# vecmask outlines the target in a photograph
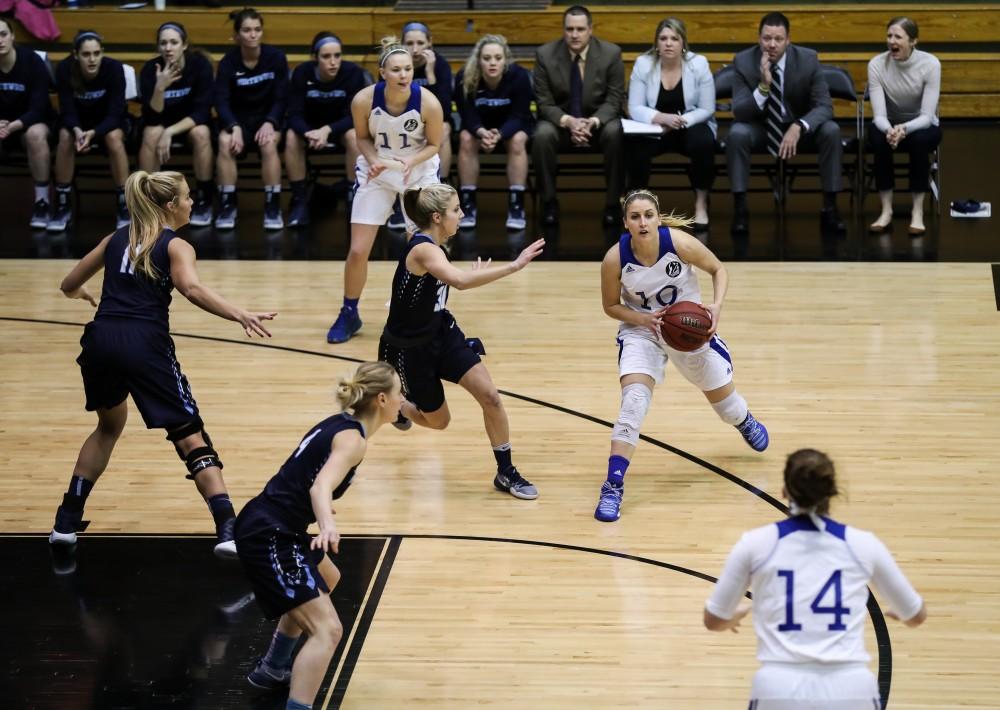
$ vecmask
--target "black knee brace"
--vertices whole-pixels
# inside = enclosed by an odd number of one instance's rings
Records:
[[[219,456],[212,446],[212,442],[208,434],[204,429],[203,420],[197,416],[185,424],[175,429],[168,431],[166,438],[174,444],[179,457],[184,461],[189,471],[187,478],[193,480],[197,474],[209,467],[215,466],[222,470],[223,465]],[[177,442],[197,433],[201,434],[205,442],[205,446],[195,448],[185,455],[177,445]]]

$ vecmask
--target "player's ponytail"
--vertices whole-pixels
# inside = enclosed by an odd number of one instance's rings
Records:
[[[378,394],[391,392],[395,382],[395,369],[386,362],[363,362],[351,376],[341,378],[338,384],[336,396],[342,410],[358,416],[368,411],[374,399]]]
[[[627,193],[620,201],[622,213],[625,214],[630,204],[639,199],[644,199],[653,203],[657,212],[660,216],[660,224],[664,226],[675,228],[686,228],[694,223],[694,219],[681,214],[677,214],[672,210],[668,215],[661,212],[657,196],[649,190],[643,189],[637,189]]]
[[[381,38],[379,48],[380,52],[379,57],[379,69],[383,68],[390,55],[398,53],[409,55],[409,52],[403,44],[401,44],[398,38],[394,36],[386,36]]]
[[[403,205],[407,216],[421,229],[427,229],[432,225],[432,214],[444,214],[452,197],[457,194],[455,188],[447,184],[439,183],[419,188],[407,190],[403,197]]]
[[[834,464],[824,453],[813,449],[801,449],[791,454],[787,459],[784,471],[784,486],[789,498],[801,512],[814,512],[821,515],[828,514],[830,499],[838,494]]]
[[[153,247],[167,221],[168,214],[165,206],[180,195],[180,187],[185,178],[180,172],[164,171],[150,173],[140,170],[129,175],[125,185],[125,198],[131,221],[129,231],[129,261],[135,265],[135,270],[151,278],[158,277],[152,261]]]

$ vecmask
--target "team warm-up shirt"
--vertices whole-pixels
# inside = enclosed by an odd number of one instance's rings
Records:
[[[16,53],[15,63],[9,72],[0,71],[0,119],[12,122],[20,120],[25,130],[36,123],[44,121],[49,115],[49,94],[50,78],[45,63],[33,50],[18,45],[13,48]]]
[[[95,77],[90,80],[83,79],[79,87],[73,87],[73,67],[79,63],[71,55],[59,63],[56,73],[56,84],[59,97],[61,124],[69,130],[79,127],[85,130],[94,130],[97,138],[102,137],[111,130],[122,127],[126,113],[125,84],[124,70],[121,63],[108,57],[103,57]]]
[[[435,84],[431,85],[427,80],[427,64],[419,67],[414,66],[413,84],[417,86],[423,86],[437,97],[442,107],[444,121],[450,120],[451,112],[453,84],[454,79],[451,68],[447,60],[434,49],[435,61],[434,70]]]
[[[480,127],[499,130],[502,137],[505,141],[519,131],[530,132],[532,123],[530,107],[533,95],[529,73],[524,68],[516,64],[512,64],[507,68],[495,89],[490,89],[481,78],[472,97],[466,95],[463,83],[464,71],[460,71],[456,77],[455,103],[462,120],[462,127],[474,135]]]
[[[256,65],[252,70],[244,64],[239,46],[232,49],[220,60],[215,85],[215,105],[222,127],[228,130],[240,123],[241,118],[252,116],[263,117],[277,129],[281,127],[286,108],[289,71],[285,53],[273,46],[264,44],[260,46],[261,53]]]
[[[874,534],[841,524],[825,517],[819,518],[823,529],[819,529],[810,516],[801,515],[746,532],[730,554],[706,609],[723,620],[731,618],[749,585],[753,596],[753,623],[758,639],[758,659],[763,662],[868,662],[870,657],[865,648],[863,632],[869,581],[884,595],[890,606],[904,621],[917,614],[924,602],[903,575],[886,547]]]
[[[293,73],[289,90],[288,105],[288,126],[300,135],[328,124],[334,137],[353,127],[351,103],[355,95],[367,84],[362,68],[351,62],[343,61],[333,81],[320,81],[316,61],[309,61],[297,66]]]
[[[157,67],[163,67],[164,61],[160,56],[146,62],[140,74],[140,91],[142,98],[142,114],[145,125],[159,125],[168,127],[190,117],[196,125],[207,125],[211,117],[212,94],[213,88],[212,67],[206,58],[198,52],[186,52],[184,68],[180,77],[164,91],[163,112],[156,112],[149,104],[155,89]]]

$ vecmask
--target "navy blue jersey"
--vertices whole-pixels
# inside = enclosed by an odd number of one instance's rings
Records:
[[[347,413],[340,413],[327,418],[310,429],[296,449],[266,485],[262,493],[255,499],[280,520],[292,532],[304,532],[316,520],[310,496],[310,490],[318,474],[330,457],[334,436],[343,431],[353,429],[365,436],[364,428],[360,422]],[[332,493],[332,500],[338,500],[351,484],[356,472],[354,466]]]
[[[434,49],[435,58],[434,73],[436,83],[432,85],[427,82],[427,64],[418,67],[414,66],[413,85],[425,87],[434,94],[441,104],[443,112],[443,117],[446,122],[450,120],[451,114],[453,83],[453,75],[448,61]]]
[[[48,118],[50,108],[49,99],[50,77],[44,62],[32,49],[18,45],[13,48],[16,54],[15,64],[7,73],[0,69],[0,119],[12,122],[20,120],[25,129]]]
[[[181,77],[164,91],[163,112],[154,111],[149,103],[155,88],[157,67],[163,67],[165,61],[159,56],[146,62],[140,74],[140,91],[142,98],[142,115],[146,125],[160,125],[168,127],[190,117],[196,125],[207,125],[211,117],[212,91],[212,67],[208,60],[199,52],[184,52],[185,62]]]
[[[462,121],[462,127],[474,135],[480,127],[499,130],[503,139],[507,140],[519,131],[531,133],[532,121],[530,107],[533,96],[529,72],[517,64],[511,64],[501,76],[500,81],[495,89],[490,89],[481,77],[471,97],[467,95],[463,84],[464,70],[460,71],[456,77],[455,83],[456,89],[455,102]]]
[[[332,136],[339,136],[353,127],[351,104],[354,97],[367,83],[361,66],[343,60],[336,76],[329,82],[321,81],[318,77],[317,62],[311,61],[301,64],[294,70],[289,88],[288,105],[288,127],[301,135],[325,125],[330,125]]]
[[[177,236],[172,229],[164,228],[152,247],[153,251],[152,263],[157,277],[151,278],[137,271],[129,258],[129,225],[116,230],[110,239],[105,250],[104,261],[105,272],[102,294],[95,320],[106,318],[121,318],[136,319],[162,325],[164,330],[169,330],[169,308],[173,286],[170,274],[170,260],[167,246]]]
[[[429,272],[419,276],[413,274],[406,268],[406,259],[416,245],[428,243],[436,246],[435,241],[426,234],[416,233],[409,240],[400,258],[393,278],[390,308],[384,335],[392,344],[402,347],[412,346],[431,339],[439,331],[443,315],[447,312],[446,308],[449,287]]]
[[[124,71],[121,63],[108,57],[103,57],[95,77],[88,80],[81,76],[76,87],[73,80],[74,66],[78,66],[77,60],[70,56],[58,64],[56,75],[56,85],[59,97],[61,125],[71,131],[78,127],[84,130],[94,130],[96,137],[101,138],[110,131],[123,126],[126,112]]]
[[[240,47],[233,48],[220,60],[215,85],[215,105],[222,127],[228,130],[241,123],[240,117],[263,116],[277,128],[281,125],[285,113],[289,72],[285,53],[276,47],[264,44],[260,48],[260,56],[255,66],[251,69],[244,64]]]

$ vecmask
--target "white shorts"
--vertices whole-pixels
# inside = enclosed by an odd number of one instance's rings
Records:
[[[875,677],[864,663],[823,664],[819,663],[766,663],[755,673],[748,710],[880,710],[881,706],[878,686]]]
[[[620,377],[630,374],[645,374],[653,378],[656,384],[662,384],[666,363],[671,360],[679,372],[691,383],[704,392],[720,388],[733,380],[733,365],[728,349],[722,339],[715,335],[703,347],[691,352],[680,352],[654,340],[652,333],[648,336],[636,331],[620,332],[617,340],[619,347],[619,369]]]
[[[403,194],[407,189],[439,183],[439,159],[437,155],[413,168],[408,180],[404,183],[401,172],[396,170],[386,170],[373,180],[368,180],[369,165],[363,155],[357,158],[356,167],[356,189],[351,211],[351,223],[373,225],[383,225],[391,214],[395,200]],[[407,231],[415,231],[416,227],[407,216]]]

